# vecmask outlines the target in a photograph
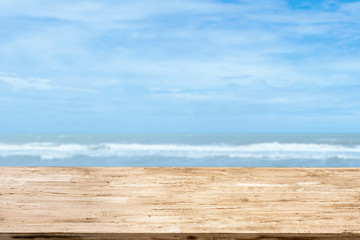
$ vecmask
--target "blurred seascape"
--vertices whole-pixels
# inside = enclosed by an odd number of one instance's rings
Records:
[[[360,167],[360,134],[277,134],[273,133],[269,134],[253,133],[255,134],[28,134],[24,135],[14,134],[0,134],[0,166],[68,166],[87,167],[94,166],[103,167],[107,166],[120,167]]]

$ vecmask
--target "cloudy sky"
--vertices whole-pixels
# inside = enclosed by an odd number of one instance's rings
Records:
[[[0,0],[0,132],[222,132],[360,132],[360,1],[312,0],[305,1],[297,0],[120,0]]]

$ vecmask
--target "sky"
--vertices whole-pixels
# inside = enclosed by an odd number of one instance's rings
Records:
[[[0,133],[107,133],[154,132],[360,132],[360,1],[320,0],[173,0],[169,1],[161,0],[0,0]]]

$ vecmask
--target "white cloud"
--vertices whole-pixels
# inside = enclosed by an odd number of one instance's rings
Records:
[[[10,85],[16,89],[30,88],[40,90],[50,90],[55,88],[51,84],[51,80],[47,79],[31,78],[23,78],[8,76],[0,76],[0,81],[2,82]]]
[[[92,93],[96,92],[95,90],[86,88],[80,88],[63,86],[55,85],[51,79],[37,78],[30,77],[28,78],[23,78],[15,76],[13,76],[5,74],[1,74],[0,77],[0,82],[2,82],[9,85],[15,89],[16,90],[29,89],[40,90],[44,90],[48,91],[49,90],[72,91],[81,92]]]

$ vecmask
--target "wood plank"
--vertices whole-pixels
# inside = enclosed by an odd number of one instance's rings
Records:
[[[163,168],[16,168],[4,167],[0,169],[0,239],[162,239],[335,239],[360,239],[360,169],[352,168]]]

